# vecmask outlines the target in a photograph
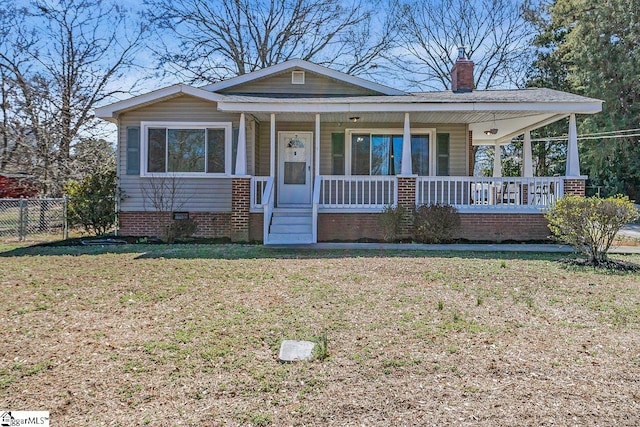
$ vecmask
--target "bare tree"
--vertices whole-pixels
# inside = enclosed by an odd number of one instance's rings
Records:
[[[395,21],[376,13],[384,5],[381,0],[344,2],[331,0],[146,0],[147,10],[162,43],[156,51],[162,67],[186,81],[208,83],[247,73],[295,58],[307,60],[323,65],[331,65],[343,71],[354,74],[367,73],[394,45],[397,28]]]
[[[176,238],[189,237],[195,233],[197,229],[197,222],[190,218],[186,218],[174,219],[173,213],[182,209],[189,199],[185,194],[182,187],[182,182],[174,175],[150,178],[141,181],[140,188],[142,194],[144,210],[147,210],[147,203],[151,204],[151,206],[156,213],[155,221],[158,228],[158,236],[164,241],[168,243],[173,243]]]
[[[95,136],[96,126],[92,110],[98,104],[112,99],[117,94],[130,92],[131,84],[120,82],[134,66],[133,59],[141,44],[144,28],[133,24],[127,11],[111,1],[91,0],[34,0],[19,8],[12,2],[0,9],[0,17],[2,41],[0,45],[0,67],[3,83],[3,107],[1,111],[3,127],[3,158],[0,164],[5,168],[23,168],[29,166],[28,171],[37,177],[43,195],[56,194],[72,172],[70,168],[73,146],[81,137]],[[18,156],[9,155],[13,152],[20,152],[26,164],[15,163]]]
[[[174,174],[166,177],[157,177],[146,179],[141,181],[140,188],[142,194],[144,210],[147,210],[147,203],[150,203],[154,211],[158,213],[170,213],[176,210],[181,210],[188,200],[182,188],[182,183]]]
[[[402,23],[401,39],[402,49],[397,50],[398,62],[407,72],[408,79],[410,85],[421,90],[440,90],[450,88],[450,71],[456,58],[459,47],[465,47],[467,56],[475,62],[475,87],[482,89],[525,86],[525,72],[530,63],[529,59],[531,32],[527,24],[522,17],[521,3],[516,0],[481,0],[474,2],[463,0],[417,0],[400,5],[397,17]]]

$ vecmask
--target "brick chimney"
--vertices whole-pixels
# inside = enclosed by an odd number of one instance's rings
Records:
[[[458,57],[451,71],[452,91],[456,93],[472,92],[474,88],[474,79],[473,74],[474,66],[474,62],[466,58],[464,47],[460,47],[458,50]]]

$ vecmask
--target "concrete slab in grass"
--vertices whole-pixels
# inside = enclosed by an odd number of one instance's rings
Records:
[[[285,362],[289,362],[305,360],[311,360],[313,357],[313,351],[315,344],[309,341],[284,340],[281,345],[279,355],[279,360]]]

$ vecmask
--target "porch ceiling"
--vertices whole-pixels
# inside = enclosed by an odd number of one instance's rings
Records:
[[[565,113],[532,111],[447,111],[410,112],[410,123],[433,124],[463,123],[469,125],[469,130],[473,131],[473,145],[495,144],[497,142],[503,144],[508,143],[512,138],[521,134],[528,129],[534,129],[564,118],[569,114]],[[368,124],[392,124],[402,127],[404,120],[404,112],[359,112],[340,113],[332,112],[330,113],[320,113],[320,123],[340,123],[348,128],[352,124],[349,118],[358,117],[358,127],[364,127]],[[315,113],[293,113],[276,113],[276,122],[315,122]],[[270,113],[255,112],[250,115],[260,122],[270,123]],[[498,129],[498,134],[485,135],[485,131],[494,127]]]

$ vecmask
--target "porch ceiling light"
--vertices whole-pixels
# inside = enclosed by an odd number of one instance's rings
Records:
[[[355,117],[351,117],[348,119],[354,123],[358,122],[360,118],[361,117],[357,117],[353,116]]]
[[[497,134],[498,130],[496,126],[495,116],[495,112],[493,115],[493,127],[483,132],[488,136]]]

